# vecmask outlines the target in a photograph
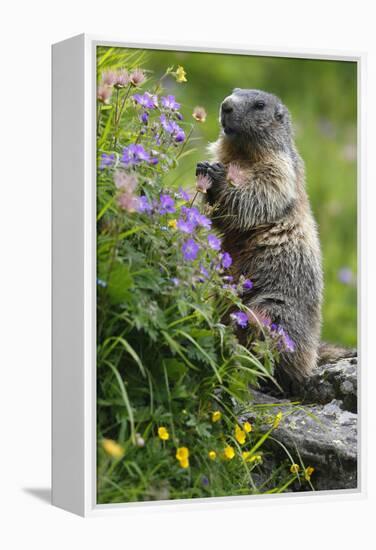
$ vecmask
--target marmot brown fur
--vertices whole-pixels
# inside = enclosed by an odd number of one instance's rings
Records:
[[[213,224],[222,235],[224,250],[229,252],[233,259],[232,274],[237,281],[242,275],[252,280],[254,287],[243,294],[243,302],[258,316],[282,327],[294,343],[295,351],[282,351],[275,376],[285,388],[295,381],[300,382],[311,373],[318,362],[320,339],[323,279],[320,246],[317,229],[311,210],[305,187],[304,166],[294,144],[289,111],[276,96],[262,91],[237,89],[223,101],[220,111],[221,135],[211,147],[212,161],[197,164],[197,175],[209,176],[211,185],[205,196],[211,207]]]

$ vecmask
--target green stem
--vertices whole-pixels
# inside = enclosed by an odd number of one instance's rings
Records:
[[[191,209],[196,199],[199,192],[198,190],[197,190],[190,204],[190,207]]]
[[[123,111],[131,89],[132,85],[133,84],[129,84],[128,88],[121,103],[120,108],[116,107],[115,115],[115,119],[114,140],[114,148],[116,148],[118,139],[119,125]]]
[[[101,105],[98,101],[97,118],[97,134],[99,137],[100,122],[101,114],[102,108],[101,110]]]
[[[176,161],[180,157],[186,146],[188,142],[193,131],[193,125],[191,125],[191,128],[186,139],[183,144],[179,152],[176,157]]]

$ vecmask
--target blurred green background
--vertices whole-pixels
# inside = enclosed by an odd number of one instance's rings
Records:
[[[323,312],[324,318],[322,339],[351,346],[356,346],[357,318],[356,270],[357,264],[357,167],[356,163],[357,85],[357,64],[352,62],[298,59],[147,50],[141,66],[152,71],[151,80],[160,78],[168,66],[182,65],[187,73],[187,83],[178,83],[170,76],[162,81],[167,93],[175,94],[182,107],[185,122],[193,122],[192,111],[196,105],[204,106],[208,116],[205,123],[195,125],[191,143],[195,151],[181,159],[178,168],[166,176],[167,184],[194,187],[195,162],[209,158],[206,152],[207,143],[217,138],[219,130],[218,117],[219,106],[224,97],[230,94],[233,88],[258,88],[278,95],[290,110],[294,124],[297,147],[306,164],[307,189],[318,225],[323,253],[325,289]]]

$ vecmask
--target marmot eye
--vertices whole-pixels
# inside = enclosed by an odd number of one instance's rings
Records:
[[[265,102],[263,101],[256,101],[254,105],[255,108],[259,110],[260,110],[264,109],[265,105]]]

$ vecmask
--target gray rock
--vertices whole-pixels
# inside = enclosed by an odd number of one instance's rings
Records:
[[[303,390],[300,394],[305,402],[311,401],[312,402],[324,404],[334,399],[342,401],[342,408],[355,413],[357,410],[357,357],[349,359],[343,359],[333,364],[329,364],[318,366],[314,373],[305,384]]]
[[[303,397],[299,406],[291,405],[290,399],[284,399],[259,391],[253,391],[255,404],[278,404],[272,412],[283,411],[282,421],[273,433],[273,437],[285,446],[293,457],[301,456],[303,463],[314,467],[315,471],[312,477],[312,484],[316,490],[352,489],[357,487],[357,362],[356,358],[339,360],[337,363],[320,366],[303,388]],[[268,456],[270,472],[284,454],[282,447],[276,442],[268,439],[269,452]],[[291,490],[300,490],[298,486]]]

